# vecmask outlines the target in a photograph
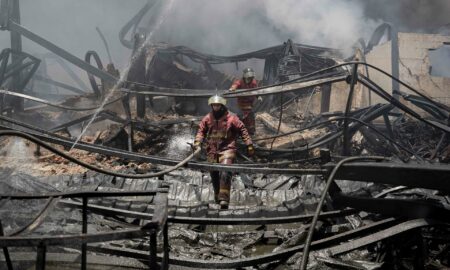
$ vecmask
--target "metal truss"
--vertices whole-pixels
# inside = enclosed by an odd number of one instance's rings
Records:
[[[10,88],[10,83],[11,79],[15,74],[19,73],[21,80],[19,85],[19,89],[14,89],[20,91],[24,89],[38,68],[40,63],[39,59],[29,54],[23,52],[17,53],[8,48],[0,52],[0,87],[5,88]],[[10,59],[12,59],[14,56],[16,60],[13,64]]]

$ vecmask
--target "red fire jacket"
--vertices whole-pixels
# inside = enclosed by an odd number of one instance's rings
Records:
[[[208,161],[213,162],[221,161],[217,159],[233,159],[236,151],[236,141],[239,134],[246,145],[252,145],[252,140],[245,126],[239,118],[234,114],[228,111],[219,119],[215,119],[214,115],[210,112],[203,118],[199,125],[199,128],[196,136],[195,141],[202,142],[206,139],[207,146],[206,147]],[[218,156],[220,155],[226,155],[224,156]]]
[[[256,100],[256,96],[249,96],[245,97],[238,97],[237,100],[238,107],[243,111],[250,110],[252,110],[254,101]],[[258,85],[256,80],[254,78],[250,84],[246,84],[243,79],[239,79],[234,82],[231,87],[232,90],[241,89],[247,89],[256,88]]]

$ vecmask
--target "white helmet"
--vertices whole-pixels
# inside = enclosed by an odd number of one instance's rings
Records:
[[[217,95],[213,95],[215,96],[211,96],[208,100],[208,105],[215,104],[220,104],[226,106],[227,101],[226,100],[226,99],[221,96]]]

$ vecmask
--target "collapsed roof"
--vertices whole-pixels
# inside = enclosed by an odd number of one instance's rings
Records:
[[[104,68],[96,52],[87,52],[86,61],[94,56],[98,69],[64,51],[8,18],[2,17],[2,27],[31,39],[89,73],[92,93],[86,94],[82,81],[77,86],[63,84],[42,74],[35,75],[40,59],[25,53],[5,48],[0,57],[0,80],[2,99],[0,136],[24,138],[36,144],[37,148],[12,139],[2,140],[2,150],[5,155],[1,171],[1,232],[5,232],[0,245],[5,248],[1,263],[10,267],[11,260],[21,265],[43,267],[46,260],[74,264],[78,255],[70,247],[82,250],[81,262],[141,268],[174,265],[199,268],[278,267],[297,269],[305,264],[304,255],[312,251],[310,267],[373,269],[388,267],[448,266],[449,169],[448,128],[449,107],[416,85],[403,83],[402,50],[395,52],[406,36],[390,31],[388,43],[377,45],[389,25],[381,25],[367,46],[363,45],[353,61],[340,59],[338,50],[296,44],[289,40],[282,45],[241,55],[225,57],[203,54],[184,47],[165,44],[145,44],[145,36],[135,35],[133,59],[129,72],[120,74],[111,64]],[[191,159],[190,143],[198,119],[207,109],[204,99],[217,91],[231,99],[241,96],[256,95],[264,97],[257,107],[257,158],[253,160],[241,153],[237,164],[224,166]],[[261,88],[232,93],[221,90],[227,88],[234,76],[218,68],[219,64],[243,62],[251,58],[264,60]],[[221,170],[235,172],[230,209],[220,210],[215,207],[207,171]],[[49,100],[50,92],[37,97],[24,89],[31,82],[42,82],[74,92],[78,96],[57,103]],[[389,66],[390,73],[369,62],[378,48],[393,52],[385,65]],[[30,256],[30,247],[36,247],[37,257]],[[85,133],[85,126],[96,125],[92,132]],[[123,256],[127,260],[113,261],[111,256]],[[28,100],[44,106],[28,106]],[[19,171],[17,164],[22,164],[27,171]],[[43,156],[35,160],[32,151]],[[99,85],[94,76],[103,80]]]

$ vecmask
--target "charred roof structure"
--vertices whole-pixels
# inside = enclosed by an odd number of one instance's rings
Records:
[[[449,91],[448,65],[442,65],[436,53],[445,55],[450,36],[399,33],[393,25],[381,24],[367,44],[360,40],[352,57],[344,60],[339,50],[298,44],[290,40],[278,46],[234,56],[220,56],[201,53],[182,46],[148,42],[147,36],[138,30],[139,21],[152,6],[150,1],[120,32],[120,42],[133,51],[128,69],[119,72],[110,59],[105,68],[97,52],[87,51],[84,61],[21,25],[18,0],[1,0],[0,29],[11,32],[11,46],[0,53],[0,143],[1,147],[0,186],[0,264],[3,269],[57,269],[79,267],[86,269],[302,269],[440,269],[450,266],[450,202]],[[248,158],[239,148],[237,164],[227,165],[205,162],[203,156],[196,158],[191,146],[199,117],[210,110],[205,99],[219,93],[233,102],[238,97],[259,96],[256,112],[255,158]],[[261,84],[258,88],[227,91],[234,78],[233,71],[251,58],[262,62]],[[234,173],[229,209],[221,209],[215,204],[209,171],[225,171]],[[48,77],[45,63],[53,61],[75,82],[71,85]],[[26,38],[53,52],[40,58],[22,51],[21,38]],[[73,71],[67,62],[80,68],[88,74],[90,86]],[[51,87],[75,94],[69,97],[52,93]]]

